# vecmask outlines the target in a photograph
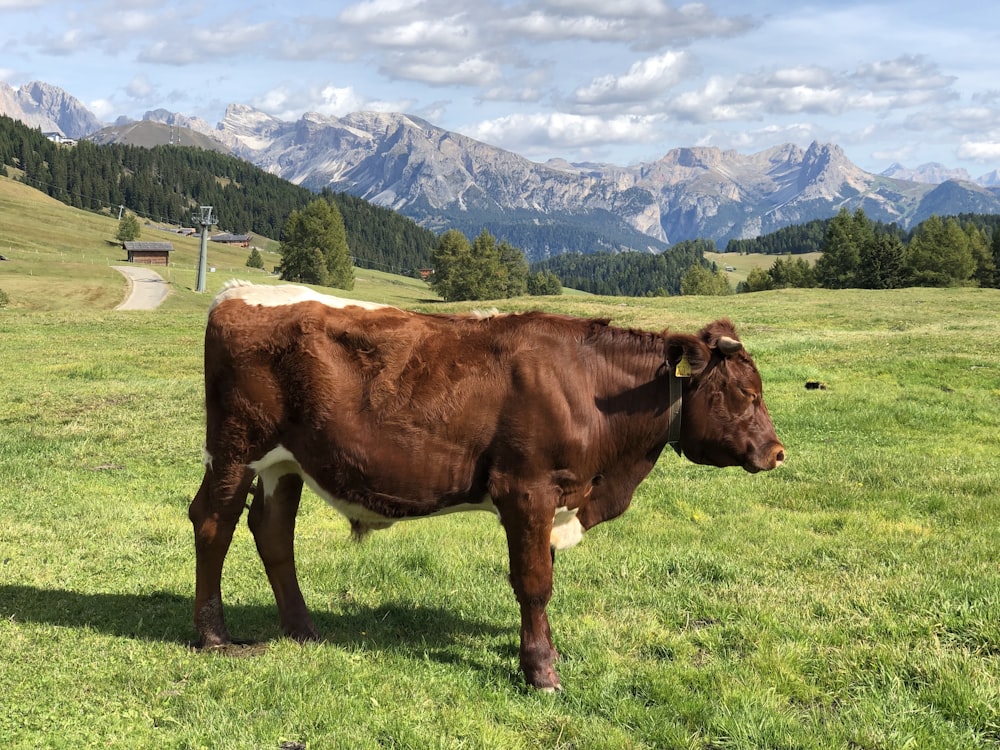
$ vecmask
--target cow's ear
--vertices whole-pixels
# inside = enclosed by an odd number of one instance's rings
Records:
[[[697,377],[705,370],[711,359],[711,353],[706,344],[694,336],[682,334],[671,334],[667,336],[666,354],[667,364],[672,374],[678,377]]]

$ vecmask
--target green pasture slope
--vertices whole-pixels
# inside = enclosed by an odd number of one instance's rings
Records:
[[[115,312],[126,286],[102,254],[115,221],[71,211],[0,179],[0,286],[12,300],[0,313],[0,742],[6,748],[719,748],[987,748],[1000,746],[1000,297],[996,290],[792,291],[715,298],[623,299],[588,297],[505,301],[502,310],[542,305],[555,311],[612,317],[620,325],[691,330],[719,315],[734,318],[763,375],[767,402],[788,453],[787,466],[766,475],[694,466],[666,452],[624,516],[589,532],[578,548],[559,554],[550,613],[564,690],[556,696],[529,691],[517,671],[518,610],[509,587],[502,530],[491,516],[470,514],[397,525],[356,546],[343,519],[307,493],[299,518],[298,551],[302,586],[325,642],[301,646],[280,638],[274,602],[245,524],[238,530],[223,578],[232,633],[264,643],[241,658],[192,651],[193,546],[186,508],[201,479],[202,412],[201,339],[208,296],[192,293],[194,245],[180,241],[169,300],[156,312]],[[370,277],[353,294],[428,309],[446,309],[415,281]],[[806,390],[805,381],[823,381],[826,390]]]

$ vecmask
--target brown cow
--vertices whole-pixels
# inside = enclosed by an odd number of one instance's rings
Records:
[[[536,312],[487,316],[432,315],[324,296],[298,286],[269,287],[233,282],[212,303],[205,340],[207,430],[204,480],[190,507],[196,546],[195,623],[205,648],[230,643],[220,596],[223,562],[255,477],[249,524],[275,596],[283,632],[299,640],[318,638],[298,585],[293,554],[294,525],[303,482],[348,518],[357,537],[402,520],[473,509],[496,512],[507,536],[511,584],[521,609],[520,666],[529,685],[548,690],[560,687],[546,609],[551,595],[554,551],[578,543],[584,531],[627,510],[635,489],[668,444],[694,462],[755,472],[780,466],[785,456],[763,401],[759,373],[728,320],[715,321],[695,335],[624,330],[600,321]]]

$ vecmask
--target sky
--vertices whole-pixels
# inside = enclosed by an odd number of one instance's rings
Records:
[[[627,165],[658,160],[675,147],[709,146],[751,153],[790,142],[805,147],[814,141],[839,145],[857,166],[878,173],[897,162],[911,168],[935,162],[979,176],[1000,168],[1000,3],[884,0],[791,3],[774,0],[714,0],[685,4],[662,0],[399,0],[254,2],[170,0],[0,0],[0,79],[15,88],[36,79],[66,89],[105,123],[162,108],[218,124],[230,103],[245,104],[290,122],[310,111],[333,116],[364,110],[404,112],[540,162],[553,158]]]

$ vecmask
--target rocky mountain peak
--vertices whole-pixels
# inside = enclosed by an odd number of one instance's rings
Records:
[[[78,100],[59,88],[43,82],[34,81],[23,85],[16,92],[5,83],[0,91],[0,104],[4,113],[19,120],[32,127],[36,127],[44,131],[52,131],[71,138],[81,138],[102,128],[101,122]]]
[[[897,162],[882,172],[881,175],[897,179],[930,184],[940,184],[949,180],[972,182],[972,178],[965,169],[951,169],[937,162],[932,162],[923,164],[914,169],[910,169]],[[976,182],[982,185],[989,185],[988,174]]]

